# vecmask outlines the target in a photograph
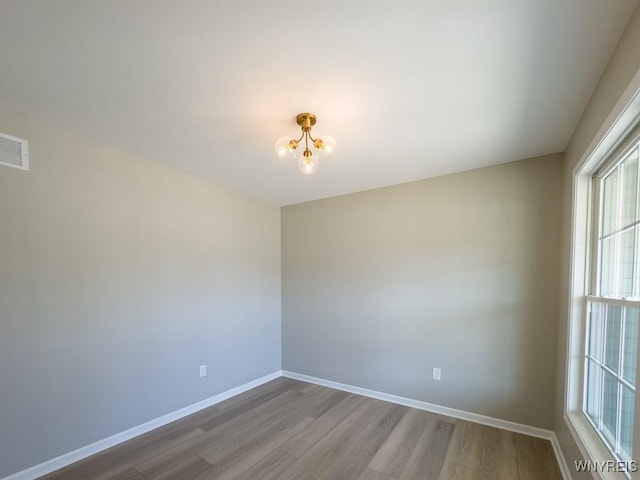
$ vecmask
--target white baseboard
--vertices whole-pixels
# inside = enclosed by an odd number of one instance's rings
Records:
[[[556,432],[552,432],[553,436],[550,440],[564,480],[572,480],[572,474],[565,457],[563,453],[558,439],[555,433]]]
[[[510,431],[545,439],[550,441],[557,459],[564,480],[571,480],[572,476],[560,447],[556,434],[552,431],[470,412],[465,411],[417,400],[372,390],[293,372],[282,370],[282,376],[328,387],[364,396],[439,414]]]
[[[1,480],[31,480],[47,474],[95,454],[106,449],[184,417],[211,406],[251,389],[282,376],[282,371],[277,371],[206,399],[152,420],[127,430],[47,461],[6,477]]]
[[[549,440],[553,447],[564,480],[571,480],[571,474],[554,431],[552,431],[429,403],[332,381],[288,371],[277,371],[196,403],[109,437],[6,477],[0,480],[33,480],[114,446],[208,407],[282,376],[336,389],[439,414]]]

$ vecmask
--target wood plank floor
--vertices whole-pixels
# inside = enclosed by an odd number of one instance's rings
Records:
[[[289,379],[280,378],[40,478],[48,480],[227,480],[463,480],[561,480],[550,442],[543,440]]]

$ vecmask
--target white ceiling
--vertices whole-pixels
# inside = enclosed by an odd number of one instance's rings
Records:
[[[197,174],[273,203],[285,205],[555,152],[563,151],[597,82],[638,0],[382,0],[305,2],[289,0],[136,0],[84,1],[0,0],[0,104],[53,120],[93,138]],[[335,157],[322,161],[315,176],[301,175],[294,161],[277,160],[272,145],[281,136],[298,136],[295,114],[305,111],[316,112],[319,122],[313,132],[331,134],[339,144]]]

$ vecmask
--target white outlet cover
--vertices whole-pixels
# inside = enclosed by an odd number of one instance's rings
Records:
[[[206,365],[201,365],[200,368],[200,377],[202,377],[206,376],[207,372],[206,371]]]
[[[433,379],[438,381],[441,380],[441,369],[439,368],[433,368]]]

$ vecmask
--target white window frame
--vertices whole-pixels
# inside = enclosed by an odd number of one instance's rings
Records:
[[[601,295],[599,279],[602,266],[601,262],[602,256],[600,238],[600,232],[602,228],[603,212],[602,182],[629,154],[640,147],[640,127],[632,131],[619,147],[613,151],[591,176],[590,205],[591,212],[588,232],[591,236],[589,244],[587,276],[586,282],[589,286],[586,297],[587,304],[597,302],[605,306],[616,305],[623,307],[640,307],[640,299],[613,298]],[[585,367],[588,356],[587,348],[591,314],[590,308],[585,307],[585,316],[583,380],[583,385],[581,393],[581,402],[583,413],[586,413],[586,390],[588,378],[588,373]],[[618,376],[607,367],[602,367],[616,377],[616,383],[621,383],[633,390],[635,399],[634,420],[640,415],[637,387],[629,384],[627,381],[618,379]],[[585,414],[586,418],[596,431],[608,450],[607,440],[603,437],[604,429],[599,430],[591,418]],[[620,348],[620,354],[619,364],[621,369],[623,364],[623,348]],[[618,445],[620,437],[620,431],[615,434],[616,439],[614,443]],[[635,370],[640,373],[640,355]],[[624,320],[620,336],[624,339]],[[618,417],[622,406],[618,405]],[[634,252],[637,260],[638,251]],[[638,458],[634,457],[626,460],[633,460]],[[618,205],[618,212],[620,212],[620,205]],[[621,403],[621,397],[617,400]],[[634,440],[634,452],[636,450]]]
[[[593,177],[614,165],[622,156],[623,152],[640,139],[640,72],[634,79],[592,144],[588,152],[574,169],[571,184],[571,215],[570,272],[567,347],[567,365],[564,402],[564,419],[584,460],[618,462],[583,411],[584,396],[587,330],[587,302],[596,277],[589,269],[598,265],[597,240],[597,220],[592,201],[596,184]],[[640,460],[640,391],[635,398],[634,434],[632,460]],[[626,474],[610,472],[591,472],[595,479],[640,479],[640,472]]]

